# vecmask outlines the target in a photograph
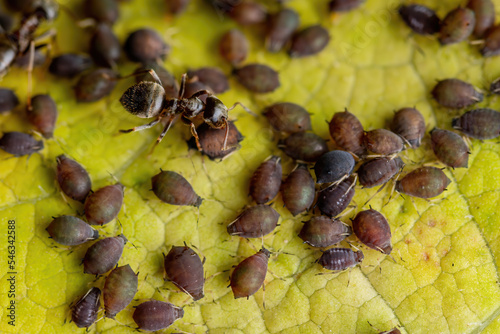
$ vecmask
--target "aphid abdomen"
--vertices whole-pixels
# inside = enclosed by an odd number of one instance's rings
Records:
[[[365,255],[360,251],[355,252],[350,249],[346,248],[331,248],[324,252],[318,261],[320,265],[329,270],[338,271],[342,271],[355,266],[363,260]]]
[[[231,235],[247,238],[259,238],[272,232],[276,228],[280,215],[270,206],[261,204],[251,207],[244,211],[232,222],[227,227],[227,232]]]
[[[250,183],[250,194],[257,204],[263,204],[269,202],[278,194],[281,184],[282,170],[280,158],[276,156],[272,156],[269,160],[263,162],[253,174]]]
[[[340,242],[353,233],[352,232],[351,228],[343,223],[339,220],[334,219],[324,216],[318,216],[320,217],[315,217],[305,223],[298,236],[307,243],[314,247],[327,247]]]
[[[203,264],[199,256],[191,249],[183,246],[179,247],[173,246],[169,253],[167,255],[164,260],[164,265],[167,278],[171,281],[183,291],[187,293],[192,297],[194,301],[198,300],[204,297],[204,293],[203,291],[205,279],[204,278]]]
[[[484,108],[469,111],[462,115],[461,117],[453,119],[452,123],[452,127],[461,131],[472,138],[483,140],[492,139],[498,137],[500,134],[500,112],[492,109]]]
[[[371,160],[361,165],[357,172],[359,177],[359,181],[365,188],[369,188],[384,184],[394,177],[403,167],[404,165],[403,161],[398,157],[393,159],[389,158],[380,158]]]
[[[412,196],[422,198],[430,198],[438,196],[444,191],[451,181],[447,177],[442,170],[434,167],[421,167],[409,173],[399,181],[397,181],[395,189],[399,192]]]
[[[379,251],[385,254],[390,254],[392,250],[391,239],[391,231],[388,222],[382,214],[374,210],[371,209],[364,211],[358,213],[352,223],[354,233],[362,243],[371,248]]]
[[[321,212],[326,215],[332,217],[339,215],[343,211],[347,208],[355,194],[355,184],[354,186],[355,179],[351,176],[345,180],[335,187],[330,187],[326,189],[320,191],[318,195],[317,205]]]
[[[97,313],[99,308],[100,302],[99,300],[101,293],[100,289],[93,287],[83,296],[76,302],[72,309],[72,321],[80,328],[87,328],[91,326],[97,319]]]
[[[184,310],[170,303],[158,301],[159,300],[152,300],[139,304],[135,309],[133,316],[133,318],[139,329],[147,331],[157,331],[168,327],[174,323],[178,319],[182,318],[184,314]]]
[[[249,297],[257,292],[263,284],[266,276],[269,256],[270,254],[268,250],[262,248],[262,250],[244,260],[236,267],[231,275],[231,280],[230,285],[232,289],[235,299],[245,297]]]
[[[115,268],[107,277],[105,283],[103,291],[103,297],[106,317],[113,318],[121,311],[127,307],[133,299],[138,289],[138,277],[128,264],[124,266]]]

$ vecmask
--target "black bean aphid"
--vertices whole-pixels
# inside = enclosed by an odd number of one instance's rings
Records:
[[[400,136],[396,134],[391,131],[384,129],[378,129],[366,132],[363,137],[363,143],[367,150],[373,153],[381,155],[389,155],[401,152],[404,148],[404,144],[403,140]]]
[[[440,35],[439,40],[442,45],[454,44],[465,40],[471,35],[475,27],[476,21],[474,12],[468,8],[464,8],[458,7],[447,14],[447,16],[442,20],[441,24]]]
[[[119,183],[118,183],[104,187],[89,195],[85,201],[85,215],[88,223],[94,225],[104,225],[116,218],[122,207],[124,194],[124,186]]]
[[[482,37],[487,30],[494,26],[495,20],[495,10],[493,2],[490,0],[469,0],[467,4],[467,8],[471,9],[475,14],[476,22],[473,33],[478,38]]]
[[[83,259],[84,273],[96,275],[101,275],[111,270],[118,262],[122,254],[124,247],[128,240],[123,234],[116,237],[110,237],[102,239],[93,244],[87,251]]]
[[[446,165],[453,168],[468,167],[468,157],[470,153],[467,145],[461,136],[451,131],[436,128],[431,131],[431,140],[432,148],[437,158]]]
[[[347,208],[355,194],[355,182],[356,180],[354,176],[352,176],[341,182],[338,186],[333,187],[329,187],[318,192],[318,199],[316,205],[323,214],[332,217],[338,216],[339,214]]]
[[[267,205],[261,204],[249,208],[245,210],[232,222],[227,227],[228,234],[245,238],[258,238],[266,235],[272,232],[277,226],[280,216],[273,208]]]
[[[14,131],[15,132],[7,132],[3,134],[2,138],[0,138],[0,148],[6,152],[12,154],[17,157],[26,155],[30,155],[43,149],[44,147],[43,141],[37,141],[35,138],[28,134]]]
[[[390,227],[385,217],[377,211],[370,209],[371,210],[362,211],[358,213],[352,222],[352,228],[354,233],[362,243],[371,248],[379,251],[385,254],[390,254],[392,250],[391,239],[391,232]]]
[[[247,258],[237,265],[233,271],[230,278],[230,285],[235,299],[244,297],[248,298],[259,290],[263,284],[267,273],[268,262],[270,255],[270,251],[264,248],[262,248],[259,252]]]
[[[61,155],[56,158],[57,164],[57,180],[63,193],[64,193],[71,198],[77,201],[83,202],[91,190],[91,181],[88,172],[77,162],[64,155]]]
[[[460,117],[452,119],[452,127],[462,132],[468,136],[477,139],[484,140],[496,138],[500,135],[500,112],[492,109],[484,108],[468,111]]]
[[[160,59],[164,59],[170,50],[170,47],[165,43],[160,35],[155,30],[145,28],[147,29],[140,29],[133,32],[128,36],[125,42],[124,49],[127,55],[131,61],[145,63],[150,62],[154,62]]]
[[[278,194],[282,180],[282,171],[281,160],[278,156],[273,156],[260,165],[251,177],[250,186],[250,194],[257,204],[263,204],[272,200]]]
[[[296,33],[293,37],[290,48],[288,52],[291,57],[296,58],[309,56],[314,55],[322,51],[328,44],[330,40],[330,36],[328,32],[325,28],[320,25],[315,25],[306,28]]]
[[[222,37],[219,43],[219,51],[222,57],[232,65],[235,66],[239,64],[245,60],[248,54],[249,48],[249,44],[244,34],[240,30],[236,29],[232,29],[225,33]]]
[[[174,323],[178,319],[182,318],[184,314],[183,309],[174,305],[173,304],[156,300],[149,300],[151,301],[144,302],[135,307],[133,318],[139,329],[147,331],[157,331],[168,327]]]
[[[326,153],[321,156],[317,161],[314,167],[316,178],[316,183],[325,183],[336,182],[341,180],[345,177],[349,176],[352,172],[354,168],[355,162],[353,157],[350,153],[343,151],[335,150]]]
[[[286,102],[278,103],[269,106],[264,109],[263,114],[275,130],[279,132],[291,133],[302,132],[311,130],[311,121],[309,113],[301,106],[294,103]]]
[[[282,141],[282,147],[280,146],[287,155],[293,159],[306,162],[315,162],[324,154],[329,151],[326,141],[317,135],[311,132],[299,132],[292,134]]]
[[[164,259],[164,265],[166,278],[190,296],[196,301],[204,297],[204,284],[205,280],[204,276],[203,263],[199,256],[190,248],[186,246],[173,246]]]
[[[64,215],[56,218],[52,221],[46,229],[52,239],[56,242],[62,245],[71,246],[79,245],[91,240],[97,239],[99,236],[99,232],[77,217],[69,216]]]
[[[60,77],[67,78],[71,78],[83,72],[91,67],[93,63],[90,57],[84,55],[68,53],[53,58],[49,67],[49,72],[54,75]]]
[[[228,124],[228,131],[226,147],[225,149],[224,144],[226,136],[226,132],[225,129],[215,129],[204,123],[199,126],[196,130],[199,138],[199,143],[202,149],[201,153],[207,156],[212,160],[223,159],[235,151],[240,148],[240,143],[244,138],[238,130],[233,122],[229,121]],[[189,147],[192,148],[197,149],[195,138],[193,136],[188,142]]]
[[[87,16],[92,18],[96,20],[97,22],[101,22],[106,24],[111,25],[115,23],[119,16],[119,12],[118,1],[114,0],[85,0],[84,6]]]
[[[95,102],[110,94],[116,85],[117,73],[108,68],[99,68],[86,73],[82,75],[74,87],[76,99],[79,102]]]
[[[54,100],[48,95],[36,95],[31,99],[30,103],[27,107],[26,113],[28,121],[34,126],[37,131],[41,133],[44,138],[52,138],[58,114],[57,106]]]
[[[434,167],[421,167],[407,174],[400,180],[396,182],[395,191],[415,197],[427,199],[428,198],[432,198],[438,196],[446,190],[446,188],[451,182],[446,175],[441,169]]]
[[[103,297],[105,312],[105,316],[109,318],[114,318],[117,314],[128,306],[133,299],[138,289],[138,275],[131,268],[128,264],[124,266],[117,267],[110,272],[105,281],[103,291]]]
[[[410,27],[415,33],[423,35],[431,35],[436,33],[440,31],[440,19],[433,10],[425,6],[416,4],[409,5],[405,5],[401,6],[398,10],[399,14],[408,27]]]
[[[156,196],[163,202],[174,205],[186,205],[198,207],[202,204],[203,199],[197,195],[188,181],[181,175],[172,171],[162,171],[152,178],[152,189]]]
[[[91,326],[97,319],[97,314],[99,309],[100,303],[100,298],[101,292],[99,288],[93,287],[72,306],[72,320],[78,328],[87,328]]]
[[[358,156],[363,155],[365,148],[363,144],[363,139],[364,131],[362,125],[355,115],[351,113],[346,109],[344,112],[336,112],[329,123],[329,131],[332,138],[338,146],[344,150],[351,152]]]
[[[284,47],[292,37],[293,34],[299,26],[299,16],[297,12],[289,8],[285,8],[269,17],[267,22],[266,45],[267,50],[271,52],[278,52],[284,48]]]
[[[286,207],[290,212],[294,216],[306,211],[312,206],[315,196],[315,183],[306,165],[298,165],[290,174],[283,183],[281,189],[283,201]]]
[[[239,83],[249,90],[256,93],[268,93],[273,91],[277,89],[280,85],[279,76],[277,72],[269,66],[261,64],[250,64],[234,70],[233,71]]]
[[[364,0],[330,0],[328,4],[328,8],[330,12],[345,12],[350,11],[358,7],[366,1]]]
[[[484,37],[484,43],[480,51],[484,57],[488,57],[495,56],[500,54],[500,26],[494,26],[485,32]]]
[[[265,7],[259,3],[251,1],[243,1],[236,6],[231,9],[229,16],[239,24],[244,26],[248,25],[252,25],[261,23],[265,21],[267,17],[267,11]]]
[[[100,23],[96,28],[91,39],[89,52],[93,59],[95,63],[99,66],[114,68],[121,55],[121,46],[119,41],[117,37],[109,25],[104,23]],[[116,0],[111,1],[116,2]]]
[[[334,271],[342,271],[361,263],[364,258],[364,254],[360,251],[354,251],[350,249],[346,248],[332,248],[322,252],[323,253],[318,262],[323,268]]]
[[[0,88],[0,114],[3,113],[13,110],[19,103],[19,100],[16,94],[12,90],[4,88]]]
[[[401,171],[405,164],[403,162],[399,157],[392,158],[384,157],[370,160],[362,164],[357,171],[358,176],[360,184],[365,188],[369,188],[384,184],[394,177],[399,171]]]
[[[219,68],[215,67],[204,67],[194,70],[189,70],[187,73],[189,78],[197,77],[199,81],[206,85],[212,90],[214,94],[220,94],[226,92],[229,88],[229,82],[225,74]]]
[[[425,120],[421,113],[417,109],[411,108],[404,108],[397,111],[394,116],[390,127],[393,132],[399,135],[405,139],[413,148],[419,147],[422,139],[425,134]]]
[[[442,105],[449,108],[460,109],[470,106],[483,100],[483,94],[479,92],[470,84],[457,79],[444,79],[446,80],[439,81],[432,91],[432,95],[437,102]]]
[[[340,242],[353,233],[350,227],[342,222],[342,221],[324,216],[318,216],[320,217],[315,217],[305,223],[298,236],[311,246],[321,248],[330,246]]]

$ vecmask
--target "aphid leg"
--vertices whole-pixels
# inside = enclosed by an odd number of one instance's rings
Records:
[[[191,133],[192,135],[195,139],[196,144],[197,148],[201,153],[203,150],[200,143],[198,134],[195,127],[194,123],[191,123],[190,126]]]
[[[234,106],[229,107],[227,111],[229,111],[228,112],[232,110],[238,105],[239,105],[248,113],[255,117],[257,117],[259,116],[250,109],[240,102],[237,102],[232,105]]]
[[[262,286],[263,290],[263,307],[264,311],[266,309],[265,302],[265,284],[264,282]]]
[[[225,135],[224,139],[223,146],[222,150],[224,151],[227,150],[227,142],[229,134],[229,127],[227,119],[224,119],[225,127]]]
[[[120,133],[128,133],[132,132],[141,131],[152,127],[159,123],[161,119],[159,118],[158,118],[149,123],[139,126],[137,126],[131,129],[123,130],[119,130]]]

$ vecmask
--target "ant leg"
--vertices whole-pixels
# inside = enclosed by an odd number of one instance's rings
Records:
[[[168,119],[167,123],[162,132],[157,139],[153,147],[151,152],[153,151],[156,146],[160,143],[170,128],[174,121],[176,117],[176,115],[167,115]]]
[[[209,96],[213,94],[210,91],[206,90],[202,90],[195,92],[191,97],[190,95],[190,99],[192,97],[198,97],[204,95],[209,95]]]
[[[31,102],[32,96],[32,73],[34,65],[35,47],[35,43],[33,40],[30,42],[29,51],[29,55],[28,76],[28,82],[27,97],[27,107],[31,112],[32,108]]]
[[[184,95],[185,91],[187,75],[187,73],[184,73],[181,78],[181,84],[180,86],[178,99],[182,99]]]
[[[128,78],[137,76],[148,73],[151,75],[157,84],[162,85],[162,83],[156,72],[155,73],[154,69],[149,69],[151,70],[143,70],[124,76],[120,76],[116,78],[114,78],[107,76],[107,80],[108,79],[112,81],[116,81]]]
[[[204,151],[203,150],[199,141],[199,137],[197,133],[196,128],[194,124],[195,123],[191,123],[190,125],[191,131],[192,134],[195,139],[197,147],[200,152]]]
[[[254,117],[258,117],[258,115],[256,114],[251,110],[240,102],[236,102],[229,109],[228,107],[228,112],[232,110],[238,105],[239,105],[248,113],[254,116]]]
[[[135,127],[131,129],[125,130],[119,130],[120,133],[127,133],[144,130],[150,128],[159,123],[161,119],[159,117],[151,122],[150,123]]]

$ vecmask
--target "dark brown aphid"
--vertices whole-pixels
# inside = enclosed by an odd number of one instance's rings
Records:
[[[185,11],[190,2],[190,0],[166,0],[166,4],[169,12],[170,13],[174,15],[178,15]]]
[[[64,194],[77,201],[83,202],[91,190],[91,181],[88,172],[77,162],[64,155],[61,155],[56,158],[57,164],[57,180]]]
[[[420,112],[416,109],[412,108],[404,108],[397,111],[394,116],[390,127],[393,132],[399,135],[405,139],[413,148],[419,147],[422,139],[425,134],[425,129],[426,127],[424,118]]]
[[[197,77],[193,78],[189,78],[186,82],[185,87],[184,96],[189,97],[193,96],[199,92],[208,92],[208,94],[212,94],[214,93],[210,87],[204,83],[200,81],[199,81]],[[197,97],[205,104],[208,97],[207,93]]]
[[[437,158],[443,163],[449,167],[458,168],[462,167],[467,168],[468,164],[469,149],[462,137],[455,133],[447,130],[439,129],[436,128],[431,131],[431,138],[432,148]]]
[[[345,12],[350,11],[358,7],[362,4],[363,4],[365,0],[331,0],[328,4],[329,11],[332,12]]]
[[[353,153],[358,156],[362,156],[365,151],[363,140],[364,131],[362,125],[355,115],[351,113],[347,109],[343,112],[336,112],[329,123],[329,131],[332,138],[340,148]]]
[[[396,134],[391,131],[384,129],[378,129],[366,132],[363,137],[363,143],[367,150],[376,154],[385,155],[389,155],[401,152],[404,148],[404,144],[403,140],[400,136]]]
[[[34,69],[35,68],[40,67],[44,65],[47,59],[46,53],[41,51],[41,47],[46,47],[43,45],[39,47],[35,47],[35,49],[33,53],[33,61],[32,65]],[[18,55],[14,61],[13,65],[14,65],[20,68],[28,70],[28,69],[31,64],[31,52],[27,52],[24,54]]]
[[[494,26],[495,20],[495,10],[493,2],[490,0],[469,0],[467,4],[467,8],[471,9],[475,14],[476,22],[473,33],[477,37],[482,37],[487,30]]]
[[[86,198],[85,205],[85,215],[88,223],[94,225],[103,225],[108,223],[115,219],[120,211],[123,203],[124,193],[124,186],[119,183],[118,183],[104,187],[91,194]]]
[[[369,188],[384,184],[394,177],[399,171],[401,171],[405,164],[403,162],[400,157],[391,158],[385,157],[371,160],[366,162],[361,165],[357,172],[359,179],[360,184],[365,188]]]
[[[16,94],[12,90],[4,88],[0,88],[0,114],[3,113],[13,110],[19,103],[19,100]]]
[[[99,69],[93,70],[82,75],[74,88],[75,90],[76,100],[79,102],[95,102],[110,94],[114,88],[116,84],[117,73],[108,68],[101,68]]]
[[[52,138],[55,127],[56,120],[58,115],[57,106],[54,100],[48,95],[36,95],[31,99],[31,103],[27,107],[27,118],[30,123],[36,128],[36,130],[42,134],[44,138]]]
[[[232,65],[235,66],[239,64],[245,60],[248,54],[249,46],[248,42],[244,34],[240,30],[236,29],[232,29],[225,33],[222,37],[219,43],[219,50],[222,57]]]
[[[136,79],[138,83],[145,81],[156,82],[154,78],[150,74],[145,72],[150,70],[154,70],[161,82],[161,84],[165,91],[165,98],[168,99],[177,98],[179,95],[179,86],[174,76],[162,66],[155,62],[150,62],[139,67],[134,73],[138,73],[142,72],[142,75],[137,75]]]
[[[119,12],[118,1],[114,0],[85,0],[84,6],[87,15],[92,18],[99,22],[105,23],[111,25],[115,23],[119,16]]]
[[[266,47],[268,51],[273,52],[278,52],[284,48],[287,43],[291,40],[293,34],[299,26],[300,21],[299,16],[297,12],[291,9],[286,8],[272,15],[268,19],[267,25],[266,42]]]
[[[337,182],[350,175],[354,169],[355,161],[353,157],[350,153],[343,151],[335,150],[326,153],[321,156],[317,161],[314,167],[316,178],[317,179],[316,183],[324,183]]]
[[[240,147],[239,143],[243,140],[243,137],[236,127],[233,122],[229,121],[228,124],[229,133],[227,138],[226,149],[224,149],[224,142],[226,134],[226,129],[215,129],[204,123],[199,126],[196,130],[199,137],[199,142],[202,149],[202,154],[207,155],[211,160],[222,159],[235,151]],[[193,136],[188,142],[189,147],[197,149],[195,138]]]
[[[249,208],[244,211],[232,222],[227,227],[228,234],[245,238],[257,238],[262,237],[272,232],[277,226],[280,215],[271,207],[267,205],[261,204]]]
[[[99,66],[114,68],[121,55],[121,47],[120,42],[109,25],[104,23],[100,23],[96,28],[90,42],[90,49],[89,51],[95,63]],[[111,0],[114,2],[117,0]]]
[[[52,221],[46,229],[52,239],[56,242],[62,245],[71,246],[79,245],[91,240],[97,239],[99,236],[99,232],[77,217],[69,216],[64,215],[56,218]]]
[[[233,72],[236,76],[239,83],[249,90],[256,93],[268,93],[273,91],[277,89],[280,85],[279,77],[278,73],[267,65],[259,64],[250,64],[243,67],[233,70]]]
[[[0,140],[0,148],[6,152],[12,154],[17,157],[26,155],[30,155],[43,149],[44,147],[43,141],[38,141],[30,135],[25,133],[17,132],[5,132]]]
[[[330,218],[325,216],[318,216],[320,217],[315,217],[305,223],[299,234],[299,237],[311,246],[321,248],[330,246],[340,242],[353,233],[350,227],[339,220]]]
[[[432,91],[433,96],[439,104],[449,108],[458,109],[464,108],[470,106],[483,100],[483,94],[475,90],[474,86],[466,82],[456,79],[444,79],[446,80],[439,81]]]
[[[172,171],[162,171],[152,178],[152,189],[156,196],[163,202],[174,205],[187,205],[199,207],[204,199],[197,195],[188,181],[181,175]]]
[[[334,217],[338,215],[347,208],[355,194],[355,177],[351,176],[345,180],[335,187],[329,187],[318,192],[318,199],[316,205],[320,210],[324,214],[331,217]]]
[[[500,54],[500,26],[495,26],[497,27],[493,27],[487,31],[484,35],[484,43],[482,48],[481,49],[481,54],[485,57],[495,56]]]
[[[267,270],[270,254],[269,250],[262,248],[259,252],[247,258],[237,265],[233,271],[230,278],[230,285],[235,299],[244,297],[248,298],[260,289],[264,282]]]
[[[476,23],[475,15],[473,11],[467,8],[458,7],[450,12],[446,16],[441,23],[440,35],[439,40],[442,45],[454,44],[465,40],[471,35],[474,30]]]
[[[304,57],[314,55],[320,52],[329,44],[330,38],[328,31],[320,25],[316,25],[305,28],[294,35],[290,46],[289,53],[290,57],[295,58]]]
[[[170,303],[153,300],[142,303],[136,307],[133,316],[133,318],[139,329],[147,331],[157,331],[168,327],[174,323],[178,319],[182,318],[184,314],[184,310]]]
[[[282,149],[288,156],[296,160],[308,162],[313,162],[317,161],[320,157],[328,151],[328,147],[325,140],[315,134],[311,132],[299,132],[292,134],[283,141],[283,145]]]
[[[361,263],[364,258],[364,254],[360,251],[355,252],[350,249],[346,248],[332,248],[322,252],[323,253],[318,262],[323,268],[334,271],[342,271]]]
[[[67,78],[71,78],[83,72],[91,67],[93,62],[90,57],[84,55],[67,53],[59,56],[53,59],[49,67],[49,72],[55,76]]]
[[[114,268],[106,278],[103,290],[103,297],[105,312],[105,316],[109,318],[114,318],[119,312],[127,307],[133,299],[138,289],[138,275],[131,269],[130,265],[128,265]]]
[[[311,130],[311,121],[309,113],[301,106],[294,103],[286,102],[274,104],[265,108],[263,114],[268,120],[272,127],[279,132],[291,133],[302,132]]]
[[[352,222],[352,228],[354,233],[362,243],[371,248],[379,251],[385,254],[390,254],[392,250],[391,239],[391,232],[390,227],[385,217],[377,211],[370,209],[371,210],[362,211],[358,213]]]
[[[251,1],[243,1],[232,9],[229,13],[230,17],[234,20],[239,24],[244,26],[256,24],[261,23],[265,21],[267,17],[267,11],[265,7],[258,3]]]
[[[72,306],[72,320],[78,328],[87,328],[91,326],[97,319],[97,314],[99,309],[100,303],[100,298],[101,292],[99,288],[93,287]]]
[[[484,108],[468,111],[460,117],[452,119],[452,127],[462,132],[468,136],[477,139],[484,140],[496,138],[500,135],[500,112],[492,109]]]
[[[408,27],[412,29],[416,33],[422,35],[431,35],[436,33],[440,31],[440,19],[433,10],[425,6],[416,4],[406,6],[404,5],[398,9],[399,14]]]
[[[432,198],[438,196],[446,190],[446,188],[451,182],[446,175],[441,169],[434,167],[421,167],[409,173],[399,181],[396,182],[395,190],[402,193],[415,197],[424,198]]]
[[[197,77],[199,81],[205,84],[212,90],[214,94],[219,94],[223,93],[229,89],[229,82],[226,76],[219,68],[213,67],[203,67],[196,70],[189,70],[187,73],[190,78]]]
[[[250,183],[250,194],[257,204],[263,204],[268,202],[275,198],[279,191],[282,180],[282,168],[280,158],[276,156],[272,156],[258,167],[252,176]]]
[[[139,29],[130,34],[125,42],[124,49],[127,55],[131,61],[139,62],[143,63],[154,62],[160,59],[164,59],[170,50],[170,47],[165,43],[160,35],[155,31],[151,29]]]
[[[203,263],[199,256],[190,248],[186,246],[173,246],[164,259],[164,266],[167,279],[172,282],[184,292],[191,296],[195,302],[196,301],[204,297],[204,276]]]
[[[87,251],[83,259],[84,273],[96,275],[101,275],[111,270],[118,262],[122,254],[124,247],[128,240],[123,234],[116,237],[110,237],[102,239],[93,244]]]
[[[315,195],[315,183],[306,165],[298,165],[296,169],[289,175],[283,183],[281,190],[284,204],[293,216],[306,211],[310,208],[314,201]]]

